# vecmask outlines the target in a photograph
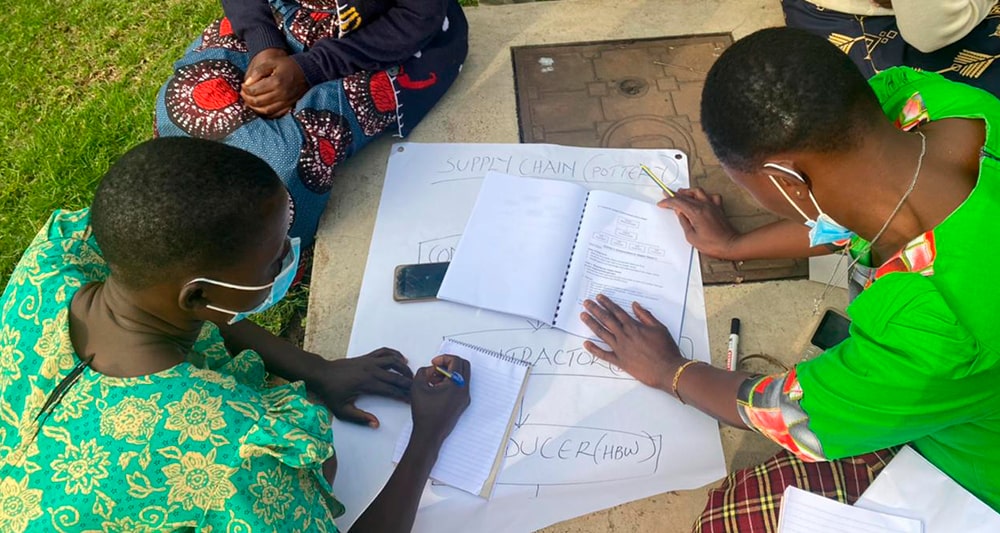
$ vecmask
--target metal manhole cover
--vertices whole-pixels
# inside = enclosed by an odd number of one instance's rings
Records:
[[[691,177],[694,184],[723,196],[726,211],[738,228],[744,231],[778,219],[759,207],[740,189],[728,179],[710,149],[699,122],[700,96],[705,75],[714,61],[733,40],[727,33],[700,36],[517,47],[512,48],[521,142],[550,143],[577,146],[624,148],[677,148],[689,155]],[[705,284],[807,277],[809,264],[804,260],[749,261],[742,263],[718,260],[702,255],[702,267]]]

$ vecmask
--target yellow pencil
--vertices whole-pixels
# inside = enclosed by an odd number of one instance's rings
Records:
[[[664,182],[660,179],[646,166],[641,164],[640,167],[646,175],[650,178],[662,189],[671,197],[676,197],[675,193],[669,188],[668,188]]]

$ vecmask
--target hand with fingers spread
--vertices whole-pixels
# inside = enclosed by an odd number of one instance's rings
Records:
[[[308,90],[309,86],[304,73],[298,63],[289,56],[285,50],[277,48],[268,48],[255,55],[249,65],[241,90],[241,96],[248,107],[260,115],[269,118],[277,118],[289,112],[295,104]]]
[[[381,348],[366,355],[359,357],[325,361],[313,383],[316,394],[322,399],[333,415],[339,419],[376,428],[380,425],[375,415],[355,407],[355,400],[362,394],[378,395],[409,402],[413,376],[406,360],[398,351],[387,348]]]
[[[587,300],[584,305],[587,312],[581,314],[581,319],[611,350],[604,350],[591,341],[584,342],[584,348],[593,355],[624,370],[641,382],[649,386],[670,392],[672,378],[678,367],[686,361],[681,354],[668,329],[647,310],[637,303],[633,303],[632,308],[638,319],[633,318],[620,307],[604,295],[597,295],[597,301]]]
[[[716,194],[710,195],[700,188],[679,189],[674,197],[667,197],[660,201],[658,205],[675,211],[689,243],[703,253],[721,259],[729,259],[730,251],[741,235],[732,225],[723,212],[721,196]]]
[[[471,379],[471,365],[466,359],[452,355],[439,355],[432,360],[432,366],[419,368],[415,375],[411,391],[411,408],[413,420],[413,435],[411,442],[429,442],[433,445],[440,445],[451,432],[461,415],[470,403],[470,386],[474,385]],[[435,370],[433,366],[438,366],[452,373],[458,373],[464,378],[465,384],[459,385],[441,373]]]

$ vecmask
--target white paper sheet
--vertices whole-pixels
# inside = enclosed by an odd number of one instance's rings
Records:
[[[897,454],[856,502],[855,506],[923,520],[925,533],[995,533],[1000,531],[1000,514],[975,497],[907,445]]]
[[[888,514],[847,505],[826,497],[808,492],[793,486],[788,486],[784,492],[780,513],[778,533],[922,533],[922,523],[918,520]]]
[[[510,422],[530,367],[519,359],[506,360],[464,344],[446,340],[438,351],[439,354],[450,354],[462,357],[469,361],[472,375],[467,376],[471,402],[444,443],[431,473],[431,479],[476,495],[490,492],[485,485],[491,474]],[[408,445],[413,426],[412,421],[406,425],[397,443],[393,461],[398,463]]]
[[[487,176],[452,262],[438,293],[441,299],[489,309],[549,323],[553,320],[588,191],[580,185],[560,180],[531,180],[492,172]]]
[[[450,260],[473,207],[484,175],[490,170],[515,175],[567,180],[653,202],[663,196],[638,167],[647,163],[674,188],[688,186],[687,157],[674,150],[608,150],[536,145],[437,145],[401,143],[392,150],[348,353],[356,356],[383,346],[399,348],[415,367],[428,364],[445,336],[530,361],[534,366],[511,439],[507,443],[505,465],[491,500],[487,501],[450,487],[429,483],[422,499],[413,531],[446,533],[463,531],[520,532],[538,529],[559,521],[670,490],[699,487],[723,477],[725,470],[717,422],[663,393],[641,385],[619,369],[603,364],[582,349],[583,340],[532,320],[520,319],[447,302],[395,303],[392,299],[392,273],[398,264]],[[336,447],[341,458],[334,489],[348,511],[337,522],[342,529],[348,529],[392,474],[395,443],[410,416],[406,405],[384,399],[362,398],[358,407],[374,412],[383,424],[379,430],[335,422]],[[697,254],[692,252],[681,324],[674,333],[683,354],[707,362],[709,351],[701,276]]]

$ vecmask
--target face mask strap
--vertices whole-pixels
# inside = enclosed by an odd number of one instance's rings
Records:
[[[227,323],[231,325],[236,322],[236,318],[241,314],[230,310],[218,307],[211,305],[206,305],[205,307],[210,310],[227,314],[232,315],[232,318]]]
[[[768,176],[772,183],[786,199],[791,206],[807,221],[812,221],[796,203],[792,201],[790,197],[778,183],[776,179],[773,176],[769,175]]]
[[[241,312],[236,312],[223,308],[211,305],[205,305],[207,309],[231,315],[232,319],[227,324],[233,324],[243,317],[263,310],[282,298],[284,293],[276,299],[273,290],[278,281],[287,278],[288,284],[292,283],[289,276],[293,276],[298,263],[299,255],[299,237],[288,239],[290,249],[284,260],[282,269],[272,282],[259,286],[246,286],[228,283],[207,278],[195,278],[187,283],[202,282],[236,290],[251,291],[257,291],[271,289],[272,293],[259,305],[253,309]],[[284,286],[282,291],[287,291],[288,287]]]
[[[247,286],[232,284],[207,278],[196,278],[188,282],[188,284],[199,282],[209,283],[214,285],[236,290],[249,291],[257,291],[267,289],[274,285],[274,281],[265,285],[257,286]]]
[[[803,212],[778,183],[776,179],[773,175],[767,174],[773,184],[786,199],[799,213],[807,222],[812,220]],[[791,169],[778,164],[769,162],[762,166],[766,168],[771,168],[782,171],[794,177],[804,184],[806,183],[803,177],[797,172]],[[810,199],[816,209],[819,217],[823,212],[811,191],[807,191]]]

